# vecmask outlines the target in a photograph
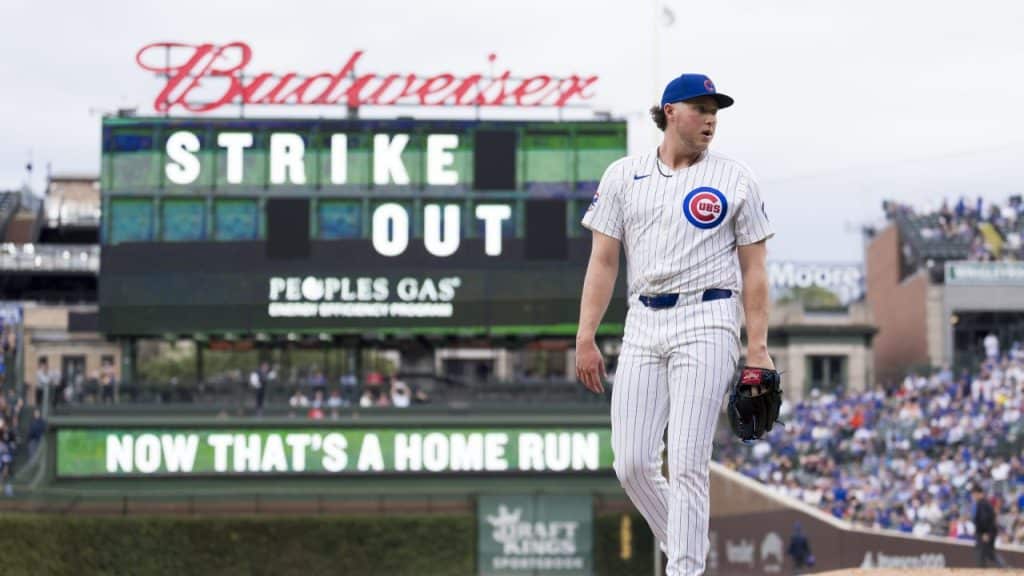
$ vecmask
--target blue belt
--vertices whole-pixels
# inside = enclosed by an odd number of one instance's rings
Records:
[[[647,307],[653,309],[661,309],[674,307],[678,302],[680,294],[674,293],[649,296],[643,295],[638,296],[639,301]],[[728,289],[708,289],[702,293],[701,301],[704,302],[728,298],[732,296],[732,291]]]

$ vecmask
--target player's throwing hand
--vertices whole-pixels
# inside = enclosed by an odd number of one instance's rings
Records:
[[[594,340],[584,341],[577,340],[576,351],[576,373],[577,377],[587,389],[596,394],[604,393],[602,379],[607,377],[604,360]]]

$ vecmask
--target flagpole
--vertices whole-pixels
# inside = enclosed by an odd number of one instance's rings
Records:
[[[660,0],[653,0],[652,5],[652,15],[651,22],[653,30],[652,33],[653,45],[652,64],[653,68],[652,75],[652,97],[655,101],[659,101],[659,94],[658,90],[659,84],[660,54],[660,36],[659,31],[660,27],[658,22],[659,12],[659,4]],[[648,128],[648,132],[652,135],[653,144],[656,146],[659,142],[657,131]],[[645,111],[650,105],[649,103],[645,105]],[[660,573],[655,576],[661,576]]]

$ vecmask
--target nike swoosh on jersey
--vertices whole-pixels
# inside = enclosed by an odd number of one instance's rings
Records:
[[[651,175],[649,174],[645,175],[634,175],[634,181],[649,177]]]

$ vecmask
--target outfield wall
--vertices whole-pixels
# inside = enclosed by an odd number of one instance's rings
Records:
[[[369,514],[384,516],[411,514],[473,516],[477,499],[488,494],[556,494],[593,496],[594,515],[605,523],[594,537],[631,555],[630,565],[650,555],[648,529],[626,500],[614,476],[608,451],[607,416],[489,415],[420,418],[370,417],[361,420],[322,422],[275,420],[146,419],[120,420],[56,419],[47,439],[46,468],[35,475],[45,479],[25,498],[4,502],[4,510],[130,516],[155,514],[224,516],[258,514],[324,517]],[[856,527],[799,501],[774,493],[763,484],[712,463],[709,574],[755,576],[791,573],[792,567],[786,552],[795,524],[799,523],[808,537],[819,570],[883,567],[970,567],[976,564],[973,542],[933,537],[924,538]],[[288,436],[338,434],[353,446],[366,443],[365,434],[378,435],[383,470],[331,471],[323,467],[276,470],[276,448],[267,451],[267,437],[280,434],[282,447],[291,448],[304,443]],[[240,457],[226,451],[219,469],[215,446],[207,456],[206,468],[182,469],[180,453],[176,471],[159,470],[152,451],[167,435],[170,447],[209,441],[210,434],[259,440],[262,452],[248,446]],[[450,454],[455,437],[460,446],[476,445],[471,434],[481,434],[481,451],[459,459]],[[1024,548],[1000,547],[1002,556],[1013,566],[1024,566]],[[84,450],[82,446],[119,449],[113,457]],[[57,475],[62,459],[65,470],[78,469],[96,474]],[[504,448],[499,457],[488,451],[497,437]],[[89,465],[66,461],[77,454],[94,461]],[[140,451],[135,449],[142,434],[154,435]],[[358,450],[347,456],[352,463],[366,458]],[[130,474],[126,438],[133,439]],[[144,470],[155,470],[151,475],[137,473],[140,456]],[[103,440],[74,446],[91,435]],[[295,462],[293,450],[283,458],[290,467]],[[431,451],[423,452],[428,437],[433,438]],[[438,450],[449,450],[448,459],[439,459]],[[630,517],[627,529],[615,525]],[[60,434],[70,434],[62,447]],[[461,469],[470,464],[481,469]]]
[[[816,562],[815,571],[847,568],[920,567],[927,568],[976,566],[974,543],[949,538],[916,537],[892,531],[872,530],[855,526],[793,499],[774,493],[764,485],[716,463],[712,467],[711,493],[713,515],[710,523],[711,553],[709,560],[709,574],[745,576],[791,574],[792,563],[786,552],[795,524],[800,524],[809,541]],[[1011,566],[1024,566],[1024,547],[1000,547],[1000,554]]]

